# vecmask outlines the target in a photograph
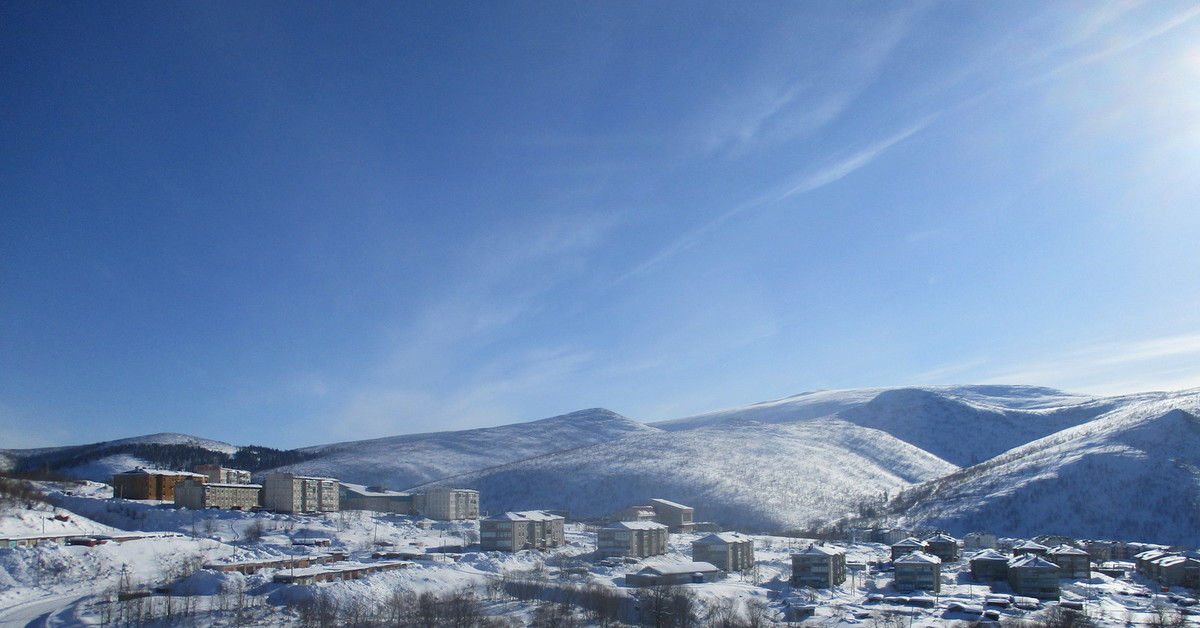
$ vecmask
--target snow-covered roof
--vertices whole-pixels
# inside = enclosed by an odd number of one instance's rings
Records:
[[[935,536],[927,539],[926,539],[925,543],[948,543],[957,544],[958,540],[945,534],[939,534]]]
[[[925,547],[925,543],[913,537],[909,537],[892,545],[891,547],[908,547],[923,548]]]
[[[668,529],[667,525],[651,521],[619,521],[608,524],[605,528],[612,529],[650,530],[661,529]]]
[[[895,564],[941,564],[941,559],[935,556],[923,552],[917,551],[905,555],[892,562]]]
[[[1009,569],[1024,569],[1041,568],[1058,569],[1058,565],[1034,554],[1028,554],[1012,559],[1009,564]]]
[[[1047,551],[1050,549],[1043,545],[1030,540],[1031,541],[1026,541],[1018,545],[1014,546],[1013,550],[1042,551]]]
[[[712,533],[694,541],[694,543],[705,544],[721,544],[744,543],[754,541],[749,537],[737,532],[723,532],[719,533]]]
[[[651,504],[667,506],[668,507],[678,509],[692,510],[692,508],[678,503],[663,499],[657,498],[648,500]]]
[[[138,467],[139,468],[114,475],[154,475],[175,476],[188,477],[207,478],[207,475],[185,471],[170,470]]]
[[[1161,567],[1169,567],[1184,563],[1188,560],[1186,557],[1175,555],[1167,555],[1155,559],[1150,562]]]
[[[1167,554],[1168,553],[1160,550],[1146,550],[1146,551],[1139,553],[1134,556],[1135,560],[1146,561],[1151,561]]]
[[[564,517],[538,510],[531,511],[507,512],[486,518],[487,521],[543,521],[560,520]]]
[[[838,547],[830,546],[813,545],[802,551],[794,553],[793,555],[815,555],[832,556],[846,553],[844,552],[846,551]]]
[[[992,549],[988,549],[977,554],[971,558],[971,562],[978,561],[1001,561],[1008,562],[1008,557]]]
[[[349,492],[353,492],[365,497],[411,497],[411,494],[402,492],[389,490],[378,487],[369,487],[365,485],[342,482],[339,484]]]
[[[1052,549],[1049,554],[1054,555],[1090,556],[1087,552],[1078,548],[1066,544],[1060,545]]]
[[[694,573],[707,573],[720,571],[718,567],[708,562],[686,562],[682,563],[670,563],[646,566],[640,573],[655,573],[661,575],[678,575]]]

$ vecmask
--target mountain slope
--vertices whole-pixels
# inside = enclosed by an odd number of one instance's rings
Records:
[[[744,529],[779,530],[813,525],[817,520],[843,516],[851,505],[863,499],[881,499],[885,491],[893,492],[917,482],[950,473],[956,467],[877,430],[867,429],[838,420],[827,419],[787,425],[750,423],[732,424],[683,431],[635,433],[614,441],[552,454],[459,477],[445,483],[479,488],[484,508],[492,512],[538,508],[566,509],[575,517],[598,517],[657,496],[695,506],[697,518]]]
[[[788,423],[832,416],[860,426],[879,429],[957,465],[964,466],[976,463],[1025,443],[1092,419],[1113,407],[1109,400],[1071,394],[1051,389],[1028,386],[981,385],[881,388],[812,392],[783,399],[652,424],[663,429],[678,430],[720,425],[739,420],[750,420],[768,423]],[[945,438],[952,431],[954,438]]]
[[[900,512],[894,520],[905,524],[939,527],[960,533],[978,529],[996,530],[1008,535],[1061,534],[1095,538],[1125,538],[1156,542],[1195,545],[1199,539],[1193,523],[1200,517],[1200,394],[1198,389],[1176,393],[1156,393],[1126,397],[1116,408],[1096,419],[1016,448],[993,459],[919,486],[898,497],[893,507]]]
[[[31,471],[50,470],[78,478],[99,481],[108,481],[114,473],[125,471],[137,466],[178,466],[194,460],[227,457],[237,453],[239,448],[228,443],[177,433],[159,433],[148,435],[74,446],[21,450],[8,450],[3,452],[12,458],[12,468],[17,471]]]
[[[313,475],[333,476],[348,482],[401,488],[558,451],[609,441],[633,433],[654,432],[658,430],[604,409],[590,409],[531,422],[470,430],[399,436],[303,449],[313,459],[278,469]]]

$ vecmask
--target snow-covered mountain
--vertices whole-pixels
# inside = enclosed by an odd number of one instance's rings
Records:
[[[617,440],[548,455],[454,478],[446,484],[479,488],[484,508],[495,512],[539,508],[567,510],[575,517],[598,517],[658,496],[696,507],[696,518],[732,527],[761,530],[796,529],[848,514],[848,509],[865,499],[881,501],[885,496],[918,482],[951,473],[956,467],[882,432],[830,418],[785,425],[744,422],[675,432],[657,431],[634,433]]]
[[[50,468],[105,481],[112,472],[177,456],[212,455],[260,472],[276,469],[336,477],[349,482],[400,489],[433,483],[480,487],[485,510],[560,508],[581,517],[599,516],[655,496],[695,505],[699,518],[746,529],[772,530],[813,526],[857,512],[882,509],[885,497],[894,498],[888,523],[933,526],[959,532],[984,529],[1011,536],[1047,533],[1191,543],[1199,541],[1186,525],[1200,513],[1200,390],[1110,397],[1082,396],[1031,386],[938,386],[813,392],[778,400],[647,425],[600,408],[546,419],[485,429],[407,435],[287,451],[248,448],[177,434],[160,434],[84,446],[0,452],[19,468]]]
[[[656,432],[660,431],[605,409],[589,409],[531,422],[470,430],[400,436],[308,448],[302,451],[315,457],[300,463],[279,468],[305,474],[337,477],[348,482],[402,488],[550,453],[609,441],[634,433]]]
[[[1122,538],[1197,546],[1200,538],[1194,523],[1200,516],[1200,388],[1176,393],[1154,393],[1111,399],[1113,409],[1094,420],[1020,446],[983,463],[923,484],[900,496],[893,506],[900,511],[896,522],[944,528],[956,532],[985,529],[1017,536],[1055,533],[1094,538]]]
[[[241,448],[224,442],[178,433],[158,433],[148,435],[74,446],[17,450],[6,450],[0,453],[10,459],[12,468],[24,470],[50,469],[74,477],[98,481],[108,481],[113,474],[131,469],[137,466],[158,466],[162,463],[154,459],[154,453],[186,451],[194,455],[209,452],[224,456],[234,455]]]
[[[1017,446],[1077,424],[1091,420],[1113,407],[1108,399],[1076,395],[1042,387],[981,385],[881,388],[810,392],[779,400],[717,411],[686,418],[654,423],[655,427],[668,430],[692,429],[702,426],[716,426],[739,420],[750,420],[768,423],[790,423],[832,416],[860,426],[879,429],[957,465],[964,466],[980,462]]]

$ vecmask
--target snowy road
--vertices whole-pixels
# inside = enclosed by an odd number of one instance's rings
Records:
[[[89,595],[81,595],[77,590],[67,594],[55,594],[43,596],[0,610],[0,628],[65,628],[71,626],[83,625],[72,619],[72,614],[66,611]]]

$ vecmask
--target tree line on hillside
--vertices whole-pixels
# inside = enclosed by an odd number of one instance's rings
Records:
[[[99,448],[84,446],[32,455],[19,460],[15,466],[15,473],[25,476],[56,474],[114,455],[126,455],[143,460],[150,466],[172,469],[189,470],[200,464],[216,464],[252,471],[259,471],[302,462],[314,458],[318,454],[291,450],[283,450],[254,445],[242,447],[232,454],[207,449],[193,445],[182,444],[128,443]]]

